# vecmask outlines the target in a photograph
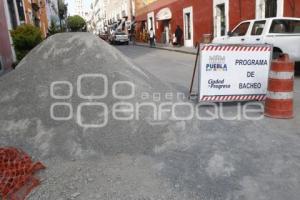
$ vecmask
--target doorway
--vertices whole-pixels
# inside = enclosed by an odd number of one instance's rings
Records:
[[[277,15],[277,0],[266,0],[265,7],[265,18],[267,18],[276,17]]]
[[[184,27],[184,46],[189,47],[193,47],[193,7],[190,7],[183,9],[183,13]]]
[[[213,11],[214,19],[214,37],[219,37],[226,36],[228,31],[229,31],[229,1],[227,0],[214,0],[214,7]]]
[[[7,3],[10,16],[8,17],[10,17],[10,21],[11,23],[12,29],[15,29],[18,25],[16,13],[15,8],[14,1],[10,0],[7,0]]]
[[[154,12],[150,12],[152,13],[148,13],[147,16],[147,23],[148,31],[152,30],[150,29],[152,28],[155,34],[155,28],[154,24],[155,26],[154,16]]]
[[[225,8],[225,4],[220,4],[218,5],[217,6],[217,27],[219,36],[225,36],[226,34],[226,25]]]
[[[168,20],[163,20],[163,43],[167,45],[169,44],[170,40],[170,21]]]
[[[256,0],[256,19],[260,19],[274,17],[283,17],[284,15],[284,0]]]

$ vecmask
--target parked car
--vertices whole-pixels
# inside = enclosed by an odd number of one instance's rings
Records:
[[[108,37],[109,39],[108,34],[104,33],[100,33],[99,36],[102,40],[108,41]]]
[[[243,21],[232,30],[234,31],[230,31],[227,36],[214,38],[213,43],[220,44],[269,44],[273,45],[273,57],[276,58],[278,57],[280,53],[285,53],[289,54],[290,58],[295,61],[300,63],[300,18],[270,18],[264,19]]]
[[[109,40],[110,44],[124,44],[128,45],[129,43],[129,36],[124,32],[115,32],[110,35]]]

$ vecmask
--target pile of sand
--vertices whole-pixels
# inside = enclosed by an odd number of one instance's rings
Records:
[[[148,73],[135,66],[117,50],[98,38],[88,33],[58,34],[51,37],[33,50],[18,66],[16,70],[8,74],[0,80],[0,129],[0,145],[20,147],[33,155],[40,157],[62,156],[68,159],[81,158],[87,155],[94,155],[105,154],[150,152],[154,145],[161,140],[161,127],[153,127],[147,122],[147,118],[150,114],[145,106],[139,114],[140,120],[119,121],[112,118],[113,105],[118,102],[125,102],[133,105],[141,100],[143,93],[149,93],[158,92],[164,89],[163,84]],[[102,128],[84,128],[78,124],[77,108],[83,103],[101,103],[106,105],[108,109],[108,121],[106,126]],[[100,124],[104,123],[103,111],[102,107],[94,106],[90,107],[83,107],[81,121],[85,124]],[[119,81],[129,81],[134,84],[134,95],[129,99],[124,100],[116,99],[113,95],[113,84]],[[52,120],[49,109],[56,103],[66,103],[73,108],[72,119],[60,121]],[[133,93],[133,87],[125,83],[121,83],[114,88],[119,96],[128,96]],[[70,113],[70,108],[66,106],[58,106],[53,108],[55,117],[68,117]],[[105,93],[105,87],[107,91],[107,96],[100,99],[90,99],[85,96],[98,96]],[[84,97],[79,95],[77,82],[82,75],[86,76],[82,79],[80,92]],[[55,96],[65,96],[64,100],[51,96],[51,87],[53,85]],[[107,88],[105,84],[103,75],[108,79]],[[129,114],[125,112],[118,115],[125,117]],[[121,106],[117,109],[127,109]],[[73,90],[70,92],[70,83]],[[92,75],[97,77],[85,77]]]

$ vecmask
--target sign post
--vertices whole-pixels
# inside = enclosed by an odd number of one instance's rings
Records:
[[[272,56],[272,51],[273,47],[270,45],[220,45],[207,44],[201,45],[199,75],[199,101],[214,102],[252,101],[262,101],[266,99],[269,72]]]

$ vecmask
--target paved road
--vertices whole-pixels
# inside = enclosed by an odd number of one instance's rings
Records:
[[[171,84],[180,91],[186,93],[189,87],[195,62],[196,56],[188,54],[181,53],[162,50],[153,49],[145,47],[135,46],[116,46],[120,51],[133,60],[133,62],[142,68],[148,71],[157,77],[164,82]]]

